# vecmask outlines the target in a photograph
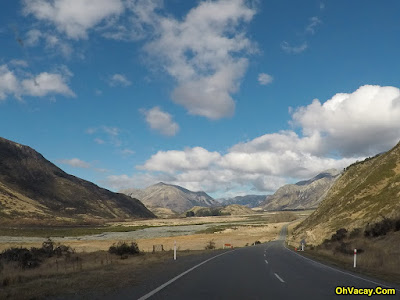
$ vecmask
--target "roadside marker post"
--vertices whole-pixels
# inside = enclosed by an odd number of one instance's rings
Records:
[[[301,251],[304,251],[304,243],[302,243],[301,246]]]
[[[176,241],[174,241],[174,260],[176,260],[176,252],[177,248],[176,245]]]
[[[356,268],[356,261],[357,253],[357,249],[354,249],[354,268]]]

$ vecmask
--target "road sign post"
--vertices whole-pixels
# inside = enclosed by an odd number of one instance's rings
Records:
[[[176,247],[177,249],[176,245],[176,241],[174,241],[174,260],[176,260],[176,249],[177,251]]]
[[[357,253],[357,249],[354,249],[354,268],[356,268],[356,261]]]

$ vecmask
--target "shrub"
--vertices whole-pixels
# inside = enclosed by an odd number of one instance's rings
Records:
[[[194,217],[195,215],[196,214],[192,211],[187,211],[186,213],[186,217]]]
[[[262,243],[259,241],[255,241],[254,244],[257,245]]]
[[[383,218],[385,219],[381,221],[371,225],[367,225],[366,230],[365,228],[364,235],[367,237],[376,237],[384,235],[390,231],[395,230],[396,226],[397,226],[397,222],[387,218]]]
[[[216,248],[215,246],[215,242],[212,240],[211,240],[206,244],[205,249],[208,250],[212,250]]]
[[[130,246],[129,244],[123,241],[119,241],[116,245],[115,243],[109,248],[108,252],[111,254],[121,255],[121,259],[126,258],[128,257],[126,256],[130,254],[132,255],[139,254],[140,252],[139,248],[136,242],[131,242]]]
[[[340,241],[344,239],[347,235],[347,231],[348,232],[345,228],[340,228],[342,229],[337,230],[335,234],[332,235],[331,240],[332,241]]]

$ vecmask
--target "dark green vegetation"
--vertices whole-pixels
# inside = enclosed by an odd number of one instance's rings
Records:
[[[68,246],[53,243],[52,239],[48,239],[43,242],[41,248],[37,248],[33,247],[29,249],[25,248],[11,248],[3,251],[0,255],[0,264],[2,265],[6,263],[15,263],[17,267],[24,269],[31,268],[37,268],[42,262],[51,257],[56,256],[59,258],[64,256],[69,258],[75,251]]]
[[[72,220],[87,220],[125,218],[150,218],[155,217],[139,200],[101,188],[92,183],[66,173],[47,160],[40,154],[29,147],[21,145],[0,137],[0,203],[2,218],[2,222],[15,223],[16,220],[24,218],[30,220],[40,220],[44,223],[49,220],[53,222],[66,223]]]
[[[111,246],[110,247],[108,251],[110,254],[114,254],[118,255],[122,258],[120,259],[124,259],[128,258],[128,255],[136,255],[140,254],[140,251],[138,246],[136,242],[131,242],[129,245],[127,242],[123,241],[118,241],[120,242],[115,243]]]

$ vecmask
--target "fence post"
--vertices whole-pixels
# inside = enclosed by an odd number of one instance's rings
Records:
[[[357,253],[357,249],[354,249],[354,268],[356,268],[356,261]]]
[[[174,260],[176,260],[176,241],[174,241]]]

